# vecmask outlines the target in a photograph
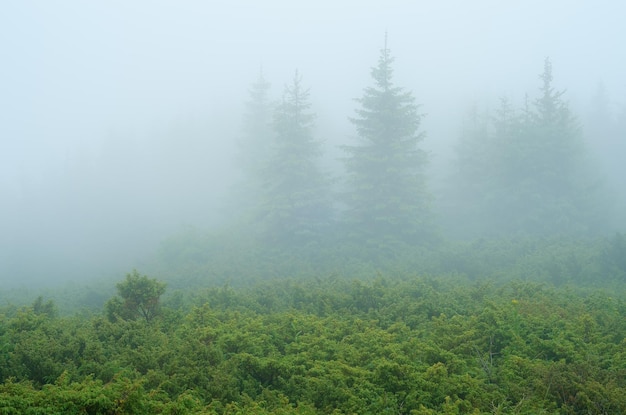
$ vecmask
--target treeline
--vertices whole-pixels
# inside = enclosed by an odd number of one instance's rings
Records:
[[[244,225],[263,242],[285,246],[310,243],[330,234],[372,245],[380,245],[383,241],[413,243],[432,239],[434,231],[431,218],[430,197],[425,177],[427,155],[419,147],[424,135],[419,131],[421,115],[411,93],[394,85],[392,79],[392,58],[387,48],[381,51],[378,65],[372,69],[373,86],[366,88],[362,97],[357,100],[360,105],[351,121],[358,133],[359,143],[344,146],[345,181],[339,183],[322,169],[322,141],[314,136],[315,115],[311,108],[308,89],[303,88],[301,75],[296,72],[293,82],[285,87],[282,99],[274,104],[269,98],[269,85],[261,75],[251,89],[244,125],[245,138],[241,148],[245,181],[240,202]]]
[[[449,201],[463,204],[463,209],[457,210],[457,228],[472,235],[524,234],[533,235],[552,235],[557,234],[584,235],[605,232],[610,224],[609,216],[612,212],[607,193],[602,192],[602,176],[585,145],[581,124],[563,98],[564,92],[553,89],[552,63],[546,59],[541,77],[542,84],[537,98],[532,100],[527,96],[522,108],[517,109],[505,98],[501,99],[500,106],[493,115],[473,114],[465,127],[459,147],[459,158],[453,178],[454,190]]]
[[[619,233],[610,236],[594,238],[544,237],[481,238],[469,241],[445,241],[424,246],[394,245],[395,250],[364,246],[357,242],[337,244],[333,242],[287,248],[260,244],[242,231],[238,233],[230,230],[219,233],[208,233],[196,230],[189,230],[172,236],[163,243],[150,268],[151,272],[167,280],[171,288],[184,288],[226,285],[240,286],[274,278],[288,277],[304,280],[334,275],[341,279],[355,278],[365,280],[379,274],[397,278],[403,278],[419,275],[429,275],[442,278],[460,276],[478,281],[488,279],[507,281],[516,279],[553,284],[557,286],[573,285],[581,287],[598,287],[621,286],[626,280],[626,235]]]
[[[134,272],[117,285],[118,295],[110,299],[102,314],[91,316],[57,317],[52,304],[40,298],[34,305],[0,314],[0,412],[4,414],[375,414],[524,414],[625,413],[626,359],[623,353],[626,305],[621,292],[589,291],[550,288],[540,283],[510,282],[505,284],[456,278],[376,278],[369,282],[328,277],[305,281],[289,279],[268,281],[244,288],[221,287],[184,292],[160,302],[163,284]]]
[[[367,281],[379,275],[395,278],[410,278],[417,275],[441,278],[466,278],[473,281],[493,280],[503,282],[518,280],[549,284],[559,287],[569,286],[620,290],[626,280],[626,235],[618,233],[611,236],[591,239],[549,238],[478,239],[470,241],[449,242],[417,247],[406,247],[392,251],[366,248],[357,244],[306,246],[288,249],[271,246],[262,246],[242,233],[234,233],[231,229],[218,233],[189,230],[172,236],[162,244],[153,262],[146,264],[144,271],[165,281],[169,288],[167,296],[179,291],[195,290],[226,285],[237,288],[279,278],[290,278],[301,281],[315,280],[333,277],[343,281],[355,279]],[[57,304],[59,315],[68,315],[99,312],[115,290],[110,277],[99,280],[67,283],[54,288],[4,289],[0,292],[0,304],[10,304],[13,308],[32,303],[40,295],[53,300]]]
[[[315,116],[307,90],[298,71],[278,102],[269,99],[270,85],[261,74],[251,88],[244,118],[243,138],[240,149],[244,182],[233,210],[241,214],[239,223],[262,242],[287,246],[319,242],[328,243],[329,234],[337,244],[355,243],[394,251],[397,244],[421,245],[450,237],[516,237],[565,235],[579,237],[605,234],[616,227],[616,206],[591,151],[586,146],[581,123],[564,98],[564,91],[555,90],[551,60],[545,59],[538,94],[527,95],[520,108],[503,98],[495,113],[472,112],[466,121],[447,180],[435,197],[428,175],[429,156],[421,144],[426,133],[420,126],[424,115],[412,92],[393,83],[393,59],[386,45],[371,72],[373,84],[366,87],[350,120],[356,133],[353,143],[343,146],[342,171],[332,177],[323,168],[323,142],[315,136]]]

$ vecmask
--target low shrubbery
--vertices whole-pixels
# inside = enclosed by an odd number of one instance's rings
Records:
[[[366,281],[332,276],[314,279],[279,278],[244,288],[226,285],[165,296],[160,314],[153,319],[108,318],[104,315],[61,317],[35,310],[43,303],[7,312],[0,321],[1,360],[0,413],[150,414],[159,413],[253,414],[382,413],[408,414],[463,413],[562,413],[625,413],[626,359],[624,349],[626,303],[621,292],[551,287],[547,284],[517,280],[502,283],[491,280],[474,281],[466,277],[376,277]]]

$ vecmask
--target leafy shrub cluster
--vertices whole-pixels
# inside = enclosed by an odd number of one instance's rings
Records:
[[[581,291],[516,280],[503,283],[456,278],[409,277],[388,279],[380,276],[368,281],[327,277],[314,280],[280,279],[262,282],[248,288],[227,286],[175,293],[164,299],[160,312],[153,318],[112,318],[102,315],[65,317],[41,311],[41,299],[32,307],[6,311],[0,319],[0,413],[5,414],[382,414],[591,414],[626,413],[626,339],[626,302],[619,292]]]

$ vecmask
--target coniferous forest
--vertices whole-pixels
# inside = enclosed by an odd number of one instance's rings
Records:
[[[316,131],[315,89],[308,86],[306,74],[296,70],[276,99],[262,70],[251,84],[241,119],[239,150],[240,179],[228,202],[230,221],[212,229],[188,228],[164,239],[150,261],[118,277],[36,291],[5,290],[0,314],[0,414],[626,414],[626,234],[620,232],[620,203],[613,199],[587,147],[582,122],[569,105],[566,91],[554,87],[559,71],[548,58],[537,64],[536,90],[528,91],[522,103],[503,97],[491,112],[474,107],[458,125],[462,125],[453,162],[444,180],[435,185],[430,178],[430,153],[423,148],[425,105],[413,91],[395,82],[395,59],[386,42],[370,71],[370,82],[354,100],[354,112],[346,115],[354,133],[340,149],[340,168],[330,169],[325,161],[326,141]]]

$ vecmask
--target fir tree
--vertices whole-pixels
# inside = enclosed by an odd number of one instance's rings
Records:
[[[385,42],[385,47],[381,51],[377,66],[370,71],[375,85],[365,88],[362,98],[355,99],[360,105],[351,121],[357,130],[358,144],[342,147],[348,154],[344,160],[347,176],[347,185],[343,200],[346,208],[344,215],[350,234],[360,241],[364,240],[380,247],[388,242],[401,241],[412,243],[425,238],[430,221],[429,207],[430,197],[425,181],[424,168],[427,162],[427,155],[419,146],[425,135],[419,131],[422,116],[419,112],[412,93],[394,85],[392,79],[392,58]]]

